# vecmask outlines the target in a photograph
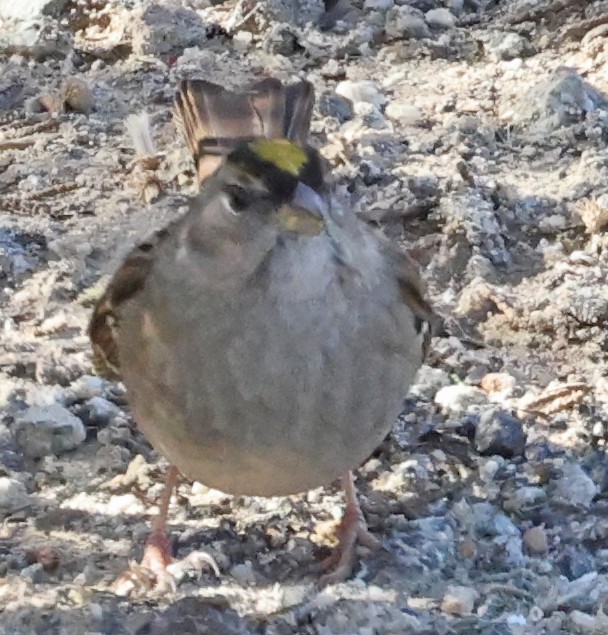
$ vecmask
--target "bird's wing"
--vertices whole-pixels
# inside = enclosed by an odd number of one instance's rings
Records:
[[[386,240],[384,248],[390,259],[397,279],[401,296],[404,302],[410,309],[414,315],[416,331],[422,336],[423,360],[427,353],[431,339],[439,324],[439,317],[433,310],[426,298],[426,286],[421,276],[417,263],[401,248]]]
[[[96,371],[100,376],[114,380],[120,379],[120,363],[115,336],[115,332],[119,319],[118,310],[121,304],[131,298],[142,289],[153,264],[156,250],[159,244],[169,236],[170,232],[168,228],[156,232],[151,238],[141,243],[130,252],[112,278],[104,293],[95,306],[88,328],[88,332],[93,351],[93,364]]]

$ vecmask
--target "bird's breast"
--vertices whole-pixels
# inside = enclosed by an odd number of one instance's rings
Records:
[[[122,321],[121,340],[123,374],[142,429],[154,445],[191,478],[230,493],[268,495],[292,493],[325,484],[359,464],[380,441],[392,425],[421,358],[412,343],[416,338],[412,317],[388,283],[383,285],[382,271],[369,271],[345,285],[328,255],[328,245],[313,240],[296,251],[284,244],[267,258],[255,284],[240,286],[231,294],[204,285],[202,279],[184,278],[169,291],[150,284]],[[375,292],[372,282],[379,281],[383,291]]]

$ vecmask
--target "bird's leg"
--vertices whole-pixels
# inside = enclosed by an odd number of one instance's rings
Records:
[[[171,465],[167,474],[164,489],[161,497],[159,513],[154,520],[151,534],[147,541],[141,563],[131,562],[129,571],[120,576],[113,586],[117,595],[128,595],[137,590],[155,589],[160,592],[175,591],[177,584],[176,579],[180,573],[180,565],[199,569],[207,562],[218,576],[219,570],[216,563],[210,555],[203,552],[193,552],[181,561],[174,562],[171,551],[171,543],[166,531],[167,516],[171,497],[177,482],[178,474],[177,468]]]
[[[171,542],[167,534],[166,527],[170,500],[177,483],[178,471],[176,467],[171,465],[167,473],[163,492],[161,498],[159,512],[153,522],[151,535],[149,537],[144,550],[144,554],[141,562],[141,566],[148,569],[157,577],[166,571],[166,567],[171,563],[173,559],[171,551]]]
[[[346,498],[346,509],[338,530],[339,544],[332,555],[323,563],[323,567],[331,571],[322,576],[319,581],[320,586],[344,581],[351,575],[356,562],[356,545],[360,544],[370,549],[379,549],[383,545],[369,531],[358,501],[352,471],[347,471],[341,479]]]

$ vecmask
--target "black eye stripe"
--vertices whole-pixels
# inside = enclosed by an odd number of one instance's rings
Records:
[[[236,211],[242,211],[247,208],[251,200],[251,192],[239,185],[235,184],[229,184],[225,186],[225,191],[229,199],[231,207]]]

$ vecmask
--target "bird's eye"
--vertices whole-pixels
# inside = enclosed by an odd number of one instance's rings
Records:
[[[250,193],[244,188],[235,184],[229,184],[225,189],[230,205],[235,212],[241,212],[249,206],[251,197]]]

